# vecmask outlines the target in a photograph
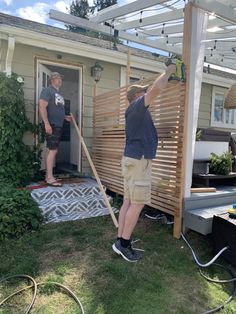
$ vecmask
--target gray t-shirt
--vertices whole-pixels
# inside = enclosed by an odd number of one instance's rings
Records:
[[[50,125],[54,125],[57,127],[62,127],[64,122],[65,114],[65,104],[64,99],[59,93],[57,89],[50,85],[49,87],[43,89],[40,95],[40,99],[42,99],[48,102],[47,110],[48,118]]]

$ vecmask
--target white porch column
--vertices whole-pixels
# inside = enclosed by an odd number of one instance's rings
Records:
[[[185,8],[184,36],[183,43],[183,60],[186,65],[187,71],[187,89],[185,102],[187,107],[186,108],[187,119],[185,129],[187,139],[185,145],[184,160],[185,158],[184,169],[184,193],[183,197],[187,197],[190,196],[190,192],[192,181],[192,172],[195,143],[195,138],[197,126],[202,82],[204,59],[204,51],[205,45],[203,41],[206,36],[206,30],[208,18],[204,11],[193,6],[191,2]]]

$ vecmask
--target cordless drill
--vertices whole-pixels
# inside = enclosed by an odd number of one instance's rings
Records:
[[[165,63],[166,67],[167,66],[171,64],[177,65],[176,66],[176,72],[170,76],[169,80],[175,80],[185,82],[186,80],[186,69],[184,64],[180,57],[176,55],[172,55],[170,58],[169,57]]]

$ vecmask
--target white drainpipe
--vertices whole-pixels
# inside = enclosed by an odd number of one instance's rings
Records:
[[[5,65],[5,69],[4,73],[5,72],[7,76],[10,76],[12,72],[12,62],[15,46],[15,38],[9,36],[8,39],[8,45],[6,59]]]

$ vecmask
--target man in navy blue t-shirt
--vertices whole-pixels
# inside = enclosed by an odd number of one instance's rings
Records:
[[[122,157],[122,172],[124,179],[124,200],[119,215],[119,223],[117,240],[112,247],[115,252],[120,255],[126,260],[130,262],[137,262],[141,257],[136,251],[132,249],[130,238],[138,220],[141,211],[145,205],[151,203],[151,164],[156,155],[158,140],[156,129],[153,123],[150,113],[148,109],[155,97],[159,95],[162,89],[166,87],[169,78],[176,70],[176,66],[172,64],[167,67],[165,72],[156,79],[151,87],[138,85],[133,85],[128,88],[127,97],[129,105],[125,113],[125,128],[126,140],[123,159]]]

